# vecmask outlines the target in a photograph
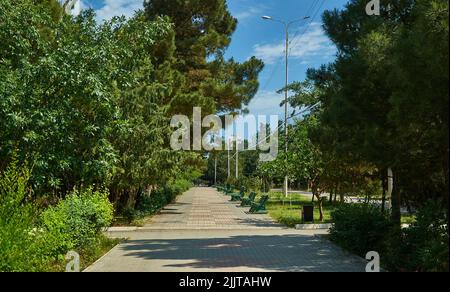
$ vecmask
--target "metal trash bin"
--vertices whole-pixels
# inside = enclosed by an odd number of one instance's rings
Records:
[[[314,206],[312,205],[303,205],[302,212],[302,221],[303,223],[308,222],[314,222]]]

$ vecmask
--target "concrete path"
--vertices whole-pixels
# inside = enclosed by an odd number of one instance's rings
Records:
[[[275,223],[266,215],[250,215],[245,212],[249,209],[237,207],[235,203],[228,202],[229,198],[210,188],[194,188],[178,198],[177,202],[168,206],[145,227],[132,232],[109,232],[110,237],[129,238],[126,242],[117,246],[106,255],[85,271],[92,272],[241,272],[298,271],[347,272],[361,272],[365,270],[365,261],[358,257],[349,254],[318,236],[316,231],[299,231],[285,228]]]

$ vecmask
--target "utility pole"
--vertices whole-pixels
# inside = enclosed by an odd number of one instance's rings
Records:
[[[286,198],[288,195],[289,186],[288,175],[287,170],[288,172],[288,159],[287,155],[288,151],[288,93],[289,71],[289,25],[286,25],[285,30],[286,28],[286,40],[285,51],[286,49],[285,56],[285,123],[284,121],[285,129],[285,148],[286,162],[285,160],[286,166],[286,172],[284,182],[284,194]]]
[[[230,139],[228,139],[227,142],[227,155],[228,166],[227,168],[228,172],[227,176],[228,174],[228,179],[229,179],[231,175],[230,162]]]
[[[286,198],[288,195],[289,182],[288,179],[287,167],[288,161],[287,162],[288,144],[288,95],[289,89],[288,91],[289,77],[289,29],[291,25],[297,22],[305,20],[311,18],[308,16],[301,19],[288,22],[282,20],[276,19],[270,16],[263,16],[262,19],[264,20],[268,20],[283,23],[285,30],[285,88],[285,101],[284,99],[285,107],[285,116],[284,120],[285,130],[285,143],[286,165],[286,173],[284,181],[284,194]]]
[[[236,179],[239,179],[239,153],[238,155],[239,151],[239,141],[240,140],[236,139]]]

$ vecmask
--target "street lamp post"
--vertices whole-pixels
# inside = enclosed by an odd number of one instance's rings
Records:
[[[228,139],[227,142],[227,175],[228,179],[229,179],[231,175],[231,171],[230,166],[231,166],[230,157],[230,140],[232,139]]]
[[[217,155],[215,155],[214,168],[214,185],[217,186]]]
[[[285,129],[285,147],[286,159],[287,159],[288,147],[288,100],[289,68],[289,29],[292,24],[311,18],[308,16],[301,19],[295,20],[288,22],[282,20],[276,19],[270,16],[263,16],[262,19],[267,20],[278,22],[283,24],[285,29],[285,37],[286,41],[285,46],[285,117],[284,121]],[[284,194],[286,198],[288,195],[288,176],[286,173],[284,181]],[[286,169],[287,172],[287,166]]]
[[[236,180],[240,179],[239,178],[239,156],[238,151],[239,151],[238,147],[238,143],[239,143],[237,139],[236,142],[236,170],[235,168]]]

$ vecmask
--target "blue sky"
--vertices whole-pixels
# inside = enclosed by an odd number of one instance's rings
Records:
[[[233,41],[225,56],[232,57],[239,61],[243,61],[254,55],[262,59],[266,64],[265,68],[260,77],[260,90],[249,106],[250,112],[256,115],[277,115],[283,116],[283,109],[279,106],[283,96],[275,92],[284,86],[284,32],[282,24],[270,21],[263,21],[260,16],[267,15],[286,20],[300,19],[306,16],[311,16],[309,20],[293,25],[290,31],[291,40],[290,61],[290,81],[300,81],[304,79],[306,70],[312,67],[317,67],[334,59],[335,48],[324,34],[321,25],[321,15],[324,10],[343,7],[348,0],[227,0],[231,12],[239,21],[239,25],[233,37]],[[143,0],[81,0],[81,8],[91,7],[97,11],[98,19],[107,19],[117,15],[131,16],[134,11],[142,8]]]

